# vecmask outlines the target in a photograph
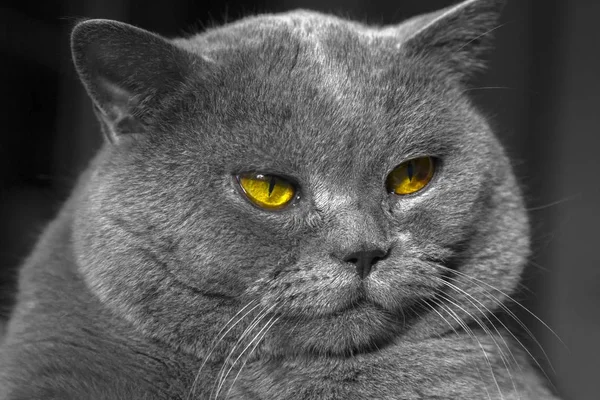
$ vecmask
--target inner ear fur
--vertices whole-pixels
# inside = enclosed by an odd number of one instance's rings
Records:
[[[94,104],[96,113],[108,138],[112,141],[117,140],[122,134],[144,132],[148,118],[159,109],[166,100],[180,89],[190,71],[195,56],[174,45],[163,37],[121,22],[95,19],[82,22],[76,25],[71,36],[72,55],[77,72]]]

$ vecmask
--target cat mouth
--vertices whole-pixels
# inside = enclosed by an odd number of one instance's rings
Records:
[[[278,321],[268,336],[277,344],[269,347],[277,352],[318,356],[326,355],[338,357],[347,357],[354,354],[374,352],[383,349],[403,336],[422,317],[425,307],[420,304],[425,297],[434,296],[438,288],[432,285],[417,291],[412,289],[418,284],[414,282],[405,282],[401,285],[396,285],[380,277],[376,280],[363,279],[346,281],[344,285],[332,285],[329,291],[291,290],[278,298],[269,298],[271,304],[279,303],[275,312]]]
[[[280,302],[276,307],[278,313],[282,318],[292,320],[319,320],[335,318],[356,314],[371,318],[375,315],[381,315],[381,318],[397,320],[399,315],[404,321],[409,319],[406,314],[411,312],[421,296],[415,296],[409,293],[404,293],[400,290],[383,290],[366,282],[360,281],[351,284],[328,293],[322,293],[318,296],[314,297],[307,293],[293,293],[288,296],[283,296],[278,299],[270,299],[273,303]],[[434,287],[428,295],[436,295]]]

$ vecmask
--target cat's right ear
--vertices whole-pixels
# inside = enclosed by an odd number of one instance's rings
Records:
[[[113,142],[117,141],[124,135],[135,133],[143,133],[154,116],[183,85],[197,56],[190,54],[157,35],[121,22],[106,20],[87,20],[76,25],[71,36],[72,55],[76,69],[88,93],[94,102],[95,110],[107,138]]]

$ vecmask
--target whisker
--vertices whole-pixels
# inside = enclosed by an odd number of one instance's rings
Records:
[[[274,321],[272,317],[266,325],[265,324],[266,329],[264,332],[256,342],[250,352],[246,359],[241,366],[236,375],[226,395],[225,400],[229,398],[230,393],[234,386],[241,372],[249,360],[259,344],[260,344],[266,335],[273,325],[278,322],[281,317],[277,317]],[[257,335],[257,338],[261,333],[260,331]],[[235,366],[235,361],[234,364]]]
[[[447,286],[454,290],[460,294],[463,294],[468,297],[467,299],[484,317],[494,328],[499,337],[502,338],[504,344],[511,354],[513,360],[516,365],[520,367],[519,363],[516,360],[503,336],[500,333],[488,316],[491,315],[512,335],[510,331],[496,315],[489,310],[486,306],[473,296],[464,290],[457,286],[453,284],[442,279],[438,278],[441,281]],[[477,304],[473,303],[472,299],[473,300],[478,303],[486,312],[482,311]],[[514,339],[518,341],[518,339],[513,335]]]
[[[509,295],[489,284],[469,275],[456,270],[450,270],[452,271],[476,284],[480,283],[498,292],[506,298],[524,310],[533,317],[554,335],[565,348],[567,348],[566,344],[562,340],[547,324],[531,311]],[[549,358],[541,345],[530,330],[526,326],[510,309],[490,293],[491,298],[507,312],[515,321],[519,323],[522,328],[525,329],[530,336],[543,353],[555,374],[555,371],[551,363]],[[489,293],[480,285],[478,285],[484,292]],[[442,266],[443,268],[450,269]]]
[[[468,88],[464,90],[463,90],[462,94],[463,93],[476,90],[516,90],[516,89],[511,87],[497,86],[487,86],[483,87],[478,87]]]
[[[224,376],[227,363],[229,362],[238,347],[242,342],[250,333],[265,317],[270,312],[277,306],[277,301],[273,305],[268,308],[265,307],[252,321],[250,325],[246,328],[242,334],[238,339],[236,343],[231,350],[223,363],[212,391],[210,398],[212,398],[212,394],[216,385],[217,389],[217,394],[218,396],[218,391],[222,384],[222,381]]]
[[[215,336],[218,337],[213,343],[209,352],[198,370],[196,374],[191,388],[186,397],[186,400],[189,400],[195,393],[197,383],[200,376],[200,373],[210,358],[210,357],[219,344],[230,331],[250,313],[258,307],[261,303],[258,303],[242,316],[219,337],[218,336],[223,332],[232,321],[245,310],[254,302],[257,300],[251,300],[248,304],[238,311],[234,316],[229,319]]]
[[[489,365],[492,376],[497,388],[500,395],[501,399],[504,399],[504,396],[495,375],[494,370],[492,366],[488,356],[486,352],[478,338],[474,335]],[[458,304],[451,299],[446,296],[444,296],[446,300],[453,304],[454,306],[458,308],[477,323],[489,335],[492,336],[489,332],[477,318]],[[498,346],[497,342],[492,338],[496,346],[500,351],[500,356],[504,363],[504,354]],[[448,307],[445,307],[450,311],[451,311],[458,316],[458,315]],[[466,325],[466,323],[462,322]]]
[[[490,310],[478,300],[462,289],[442,279],[437,278],[447,286],[458,292],[459,294],[463,294],[467,296],[467,300],[477,309],[494,329],[497,335],[502,341],[505,347],[509,353],[515,365],[522,371],[522,369],[515,357],[504,337],[499,331],[489,318],[487,314],[494,316],[504,327],[504,325],[497,316],[490,312]],[[493,333],[482,324],[477,318],[476,321],[479,325],[494,342],[494,343],[500,352],[502,361],[509,375],[512,384],[519,399],[521,397],[515,383],[511,372],[509,366],[510,363],[508,359],[504,354],[500,346],[494,337]],[[484,313],[475,303],[468,298],[471,298],[481,305],[485,309],[488,314]],[[505,327],[511,335],[513,334]]]
[[[528,263],[533,265],[534,266],[538,269],[545,272],[550,272],[550,270],[549,269],[534,261],[530,259],[529,261],[528,259]],[[532,294],[533,294],[533,290],[532,292],[529,288],[528,291]]]
[[[488,313],[494,316],[494,317],[523,349],[536,364],[542,372],[550,384],[554,387],[550,379],[538,361],[526,347],[498,317],[493,313],[482,303],[470,294],[454,285],[451,285],[448,281],[446,283],[455,290],[459,291],[472,298],[485,308]],[[515,320],[524,329],[540,348],[546,357],[547,360],[551,367],[552,367],[551,363],[542,347],[533,334],[519,318],[505,305],[479,285],[478,285],[482,290],[484,295],[488,298],[492,300],[497,304]],[[451,277],[447,277],[458,283],[459,281]],[[506,346],[510,352],[510,347],[505,343],[507,342],[503,340]],[[513,360],[516,362],[513,354]],[[521,368],[518,362],[517,365]],[[487,318],[490,323],[492,322]]]
[[[532,332],[528,328],[509,308],[498,299],[478,284],[478,287],[482,289],[484,295],[502,308],[502,310],[508,313],[516,322],[520,324],[521,328],[523,328],[537,344],[537,345],[541,347],[541,345],[536,339]],[[483,306],[491,314],[497,319],[508,332],[512,335],[515,340],[525,348],[525,347],[512,333],[505,324],[479,301],[469,294],[460,288],[456,287],[458,289],[470,296]],[[456,279],[451,277],[447,277],[450,279],[458,283],[461,283]]]
[[[507,362],[508,359],[504,352],[494,337],[491,331],[474,315],[461,306],[456,302],[447,294],[443,295],[444,299],[457,307],[474,321],[475,321],[492,340],[499,352],[500,358],[504,366],[508,373],[512,383],[516,390],[515,384]],[[497,386],[502,399],[504,399],[503,394],[496,379],[492,367],[492,374]]]
[[[458,337],[461,336],[451,323],[433,306],[426,301],[424,303],[439,316],[443,320],[445,321],[447,325],[451,328]],[[477,371],[480,378],[480,380],[484,387],[488,396],[488,399],[491,400],[491,396],[488,390],[484,380],[480,369],[477,364],[473,361],[473,365]],[[472,332],[465,332],[473,338],[474,336]],[[464,359],[467,360],[467,356],[465,354]]]
[[[474,333],[462,319],[452,310],[448,307],[444,306],[441,302],[434,301],[436,305],[449,314],[465,331],[470,336],[477,342],[485,358],[497,388],[502,398],[502,394],[497,381],[496,380],[490,360],[481,343]],[[482,382],[490,400],[491,400],[491,396],[488,389],[486,384],[483,379],[480,372],[480,378],[482,378]]]
[[[261,334],[266,329],[270,322],[274,320],[275,316],[271,316],[265,324],[250,341],[244,348],[230,366],[229,368],[220,381],[215,395],[215,399],[217,399],[221,390],[225,384],[226,380],[230,373],[232,371],[236,364],[245,353],[254,343]]]
[[[228,363],[230,359],[233,355],[240,344],[249,333],[263,318],[267,313],[267,308],[263,307],[252,319],[249,324],[238,338],[236,342],[232,347],[227,356],[223,362],[219,371],[215,382],[211,391],[209,398],[212,398],[214,392],[218,386],[224,373]]]
[[[582,194],[581,192],[549,203],[548,203],[544,205],[532,207],[525,210],[530,211],[537,211],[542,210],[562,204],[568,202],[572,201],[576,199],[581,198]]]

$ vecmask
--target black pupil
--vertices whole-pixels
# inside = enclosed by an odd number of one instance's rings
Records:
[[[413,174],[413,162],[411,161],[409,161],[407,167],[407,174],[410,182],[411,180],[412,182]]]
[[[269,180],[269,191],[268,195],[271,196],[273,190],[276,183],[276,181],[274,177],[270,177]]]

